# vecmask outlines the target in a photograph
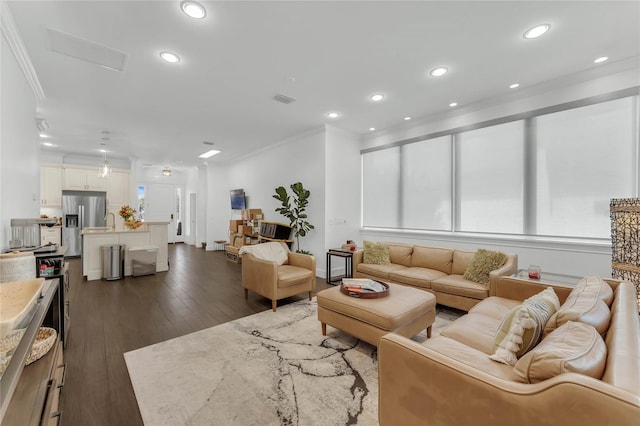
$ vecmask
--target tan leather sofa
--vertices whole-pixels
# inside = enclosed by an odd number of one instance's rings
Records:
[[[355,252],[353,258],[353,269],[355,277],[376,279],[392,283],[403,284],[428,291],[436,295],[437,303],[467,311],[480,301],[488,297],[491,293],[490,288],[494,285],[499,276],[510,275],[517,271],[517,254],[508,255],[506,263],[500,268],[491,272],[489,285],[480,284],[472,281],[466,280],[463,276],[475,253],[474,251],[464,251],[455,249],[439,248],[393,243],[388,243],[391,264],[385,265],[363,264],[363,251]]]
[[[378,350],[379,370],[379,419],[381,425],[480,425],[557,425],[568,426],[607,425],[640,425],[640,324],[635,288],[631,283],[605,280],[614,291],[604,341],[606,355],[601,355],[599,360],[603,373],[601,380],[574,372],[564,372],[537,382],[523,383],[514,366],[491,361],[487,355],[493,352],[493,342],[500,319],[507,310],[550,285],[543,283],[533,284],[506,276],[498,281],[495,290],[497,296],[486,299],[445,329],[442,334],[421,344],[394,334],[387,334],[381,338]],[[553,286],[562,304],[572,288]],[[537,345],[541,345],[552,335],[548,335]]]
[[[250,290],[272,300],[272,310],[276,311],[278,300],[303,292],[307,292],[310,301],[315,287],[315,278],[316,264],[314,256],[291,252],[285,243],[263,243],[267,244],[280,244],[286,252],[287,258],[283,265],[278,265],[275,261],[259,259],[250,253],[242,253],[242,283],[245,299],[248,299],[248,291]]]

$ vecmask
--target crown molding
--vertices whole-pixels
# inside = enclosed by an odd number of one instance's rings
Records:
[[[36,102],[44,101],[45,95],[34,68],[29,55],[23,43],[22,39],[13,19],[13,16],[9,7],[5,1],[0,1],[0,29],[3,36],[7,42],[17,61],[36,99]]]

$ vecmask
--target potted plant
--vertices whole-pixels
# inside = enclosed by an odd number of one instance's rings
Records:
[[[272,197],[281,202],[281,207],[275,209],[275,211],[288,218],[295,237],[296,237],[297,253],[312,254],[309,252],[301,249],[299,238],[306,236],[308,232],[315,227],[307,221],[308,216],[305,212],[309,202],[310,191],[304,188],[302,182],[297,182],[289,186],[294,193],[290,196],[285,188],[281,186],[275,189],[276,194]]]

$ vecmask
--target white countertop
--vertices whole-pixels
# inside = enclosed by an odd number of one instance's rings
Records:
[[[148,229],[144,226],[139,227],[141,228],[135,229],[129,229],[117,228],[115,229],[104,227],[85,228],[81,233],[81,235],[85,236],[89,235],[106,234],[134,233],[148,233]]]
[[[88,227],[82,230],[81,235],[109,234],[130,233],[144,233],[148,232],[148,226],[157,225],[167,225],[171,222],[149,222],[145,221],[142,226],[136,229],[132,229],[104,227]]]

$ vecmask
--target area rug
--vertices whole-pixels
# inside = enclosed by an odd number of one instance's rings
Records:
[[[215,425],[288,425],[295,426],[318,425],[377,425],[377,348],[328,326],[326,336],[322,336],[317,316],[316,298],[279,307],[277,312],[267,311],[130,352],[124,355],[143,420],[146,426]],[[434,328],[434,334],[456,317],[455,313],[439,312]],[[424,332],[413,339],[423,342],[427,336]]]

